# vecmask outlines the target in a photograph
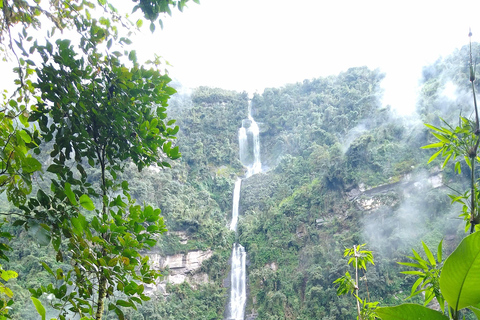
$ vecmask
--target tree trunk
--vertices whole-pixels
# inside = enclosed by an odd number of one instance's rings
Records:
[[[106,286],[107,285],[106,278],[102,272],[100,276],[99,283],[98,300],[97,307],[97,311],[95,317],[96,320],[101,320],[103,315],[104,307],[104,301],[106,297],[106,291],[107,293]]]

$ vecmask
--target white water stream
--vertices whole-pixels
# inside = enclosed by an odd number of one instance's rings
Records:
[[[243,246],[236,242],[233,247],[231,258],[231,281],[230,300],[228,305],[227,320],[244,320],[245,306],[247,296],[246,291],[246,253]],[[248,113],[248,118],[250,125],[248,130],[245,128],[243,122],[238,134],[239,142],[239,153],[240,160],[247,168],[246,178],[258,173],[262,172],[262,166],[260,158],[260,152],[259,129],[258,125],[251,115],[251,106],[249,100]],[[233,195],[232,218],[230,226],[231,230],[237,231],[237,226],[239,210],[239,203],[242,179],[238,179],[235,183]],[[248,138],[247,133],[252,134],[253,148],[253,163],[247,165],[248,151]]]

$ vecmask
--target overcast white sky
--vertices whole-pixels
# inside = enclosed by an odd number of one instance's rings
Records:
[[[173,17],[164,19],[164,30],[157,29],[153,36],[146,27],[143,33],[133,40],[140,59],[150,59],[155,52],[174,66],[168,68],[170,75],[189,88],[202,85],[260,93],[267,87],[277,87],[307,79],[336,74],[351,67],[366,65],[371,68],[381,68],[387,75],[384,84],[386,90],[384,103],[389,104],[406,113],[414,108],[417,84],[422,66],[426,65],[468,43],[468,28],[472,28],[473,40],[480,41],[480,1],[469,0],[445,1],[421,1],[349,0],[335,1],[313,0],[201,0],[200,6],[191,1],[184,12],[174,11]],[[6,80],[4,76],[0,83]]]
[[[184,12],[174,12],[173,17],[165,19],[163,31],[159,30],[150,36],[146,30],[141,38],[141,56],[151,56],[152,51],[162,56],[174,66],[169,68],[170,75],[190,87],[204,85],[251,92],[262,92],[265,87],[277,87],[290,83],[338,73],[352,67],[366,65],[371,68],[380,68],[387,73],[385,101],[406,112],[414,107],[416,86],[422,66],[432,62],[442,55],[447,55],[456,48],[468,43],[468,29],[472,28],[473,40],[480,39],[480,1],[384,1],[262,0],[201,0],[200,6],[192,2]]]

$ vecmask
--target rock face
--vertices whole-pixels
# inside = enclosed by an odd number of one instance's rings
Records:
[[[408,197],[423,190],[427,186],[430,188],[438,188],[443,186],[442,177],[442,172],[437,172],[427,177],[417,177],[414,179],[409,175],[404,176],[402,180],[397,182],[392,183],[379,186],[374,188],[366,189],[364,185],[360,185],[358,189],[354,189],[347,193],[349,200],[354,202],[361,211],[372,211],[378,209],[380,206],[385,205],[392,207],[399,203],[398,194],[402,193],[404,197]]]
[[[204,251],[199,250],[186,253],[163,257],[157,253],[149,253],[151,264],[154,269],[163,271],[163,275],[169,273],[154,285],[145,285],[145,292],[150,295],[157,293],[166,294],[166,283],[176,284],[180,284],[186,281],[195,287],[198,284],[204,283],[208,282],[208,275],[204,273],[200,273],[199,270],[203,262],[211,257],[213,252],[210,250]]]

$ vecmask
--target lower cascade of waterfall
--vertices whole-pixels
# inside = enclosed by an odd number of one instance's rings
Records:
[[[246,299],[246,253],[243,246],[236,242],[233,247],[231,259],[231,291],[229,309],[229,317],[226,319],[233,320],[244,320],[244,314]]]
[[[246,253],[243,246],[236,242],[233,246],[231,258],[231,279],[230,300],[228,306],[227,316],[226,320],[244,320],[245,314],[245,307],[247,298],[246,287]],[[250,126],[247,131],[242,122],[242,126],[239,130],[238,135],[239,142],[240,160],[247,169],[246,178],[258,173],[262,172],[262,166],[260,156],[259,127],[251,115],[251,105],[249,100],[248,113],[248,118]],[[235,183],[233,195],[232,218],[230,229],[237,232],[237,225],[239,213],[239,205],[242,180],[239,178]],[[248,143],[247,132],[252,135],[253,149],[253,163],[247,163]]]

